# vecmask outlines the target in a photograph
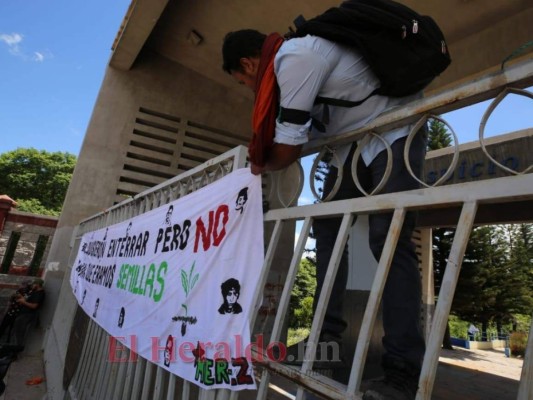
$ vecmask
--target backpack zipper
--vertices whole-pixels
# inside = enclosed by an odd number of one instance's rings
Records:
[[[411,31],[413,34],[417,34],[418,32],[418,21],[413,19],[411,22],[412,22],[412,26]],[[406,25],[402,25],[402,39],[405,39],[407,35],[407,27]]]

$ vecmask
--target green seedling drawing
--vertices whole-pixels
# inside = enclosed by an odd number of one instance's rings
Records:
[[[195,261],[193,264],[188,274],[184,269],[180,269],[181,275],[181,280],[183,289],[185,293],[186,299],[198,281],[199,275],[198,273],[194,274]],[[182,336],[186,334],[186,324],[185,320],[182,324],[181,330]],[[185,316],[188,316],[188,310],[187,305],[182,303],[181,306],[185,311]]]

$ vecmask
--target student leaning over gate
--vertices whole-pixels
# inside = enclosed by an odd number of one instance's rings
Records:
[[[358,52],[327,40],[310,35],[285,41],[279,34],[266,35],[254,30],[242,30],[226,34],[223,46],[223,69],[237,81],[255,92],[253,123],[254,136],[249,148],[252,172],[256,174],[285,168],[300,157],[303,144],[318,137],[332,137],[365,126],[384,112],[408,102],[413,98],[394,98],[378,95],[371,96],[360,106],[351,108],[326,106],[313,103],[317,96],[355,101],[368,96],[379,86],[379,81]],[[419,323],[421,291],[417,260],[411,237],[415,224],[415,214],[407,213],[383,295],[384,353],[382,362],[386,375],[384,380],[373,384],[364,394],[364,399],[414,399],[425,346]],[[347,326],[342,315],[348,268],[347,249],[345,249],[339,268],[322,329],[320,341],[341,341],[341,334]],[[391,175],[382,192],[387,193],[419,188],[418,182],[410,176],[403,161],[403,151],[410,127],[406,126],[382,133],[381,137],[392,147],[393,163]],[[340,217],[313,221],[317,247],[317,290],[314,307],[319,296],[340,224]],[[387,158],[385,147],[379,138],[372,138],[362,149],[362,159],[358,160],[359,180],[367,191],[378,184],[386,168]],[[345,169],[340,189],[333,200],[352,198],[363,196],[352,181],[349,165],[356,144],[335,149],[343,165],[331,165],[324,186],[324,197],[331,191],[339,168]],[[379,259],[393,214],[370,215],[370,246],[374,256]],[[425,153],[427,133],[422,129],[414,139],[409,151],[412,169],[419,177]],[[283,115],[277,119],[280,108]]]

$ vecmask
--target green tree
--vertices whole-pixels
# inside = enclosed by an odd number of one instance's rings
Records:
[[[316,288],[316,267],[313,261],[307,258],[301,260],[299,268],[293,288],[289,305],[289,328],[295,328],[310,327],[312,322],[313,312],[312,308],[314,295]]]
[[[427,148],[429,150],[435,150],[448,147],[452,144],[452,135],[448,130],[445,124],[439,120],[433,119],[429,119],[429,132]]]
[[[495,325],[498,335],[514,329],[508,325],[516,326],[519,315],[530,315],[533,310],[533,273],[531,269],[531,254],[532,230],[530,224],[514,225],[488,226],[474,229],[466,250],[457,289],[452,307],[452,312],[467,321],[481,325],[482,337],[487,338],[486,332],[488,328]]]
[[[506,324],[513,323],[519,314],[531,315],[533,311],[533,271],[531,267],[533,260],[533,225],[529,224],[521,224],[517,225],[506,225],[501,227],[503,237],[507,240],[508,255],[506,264],[501,269],[501,274],[498,278],[497,284],[501,289],[498,294],[496,305],[494,312],[494,321],[497,327],[498,333],[502,332],[502,327]]]
[[[461,272],[452,306],[454,313],[464,320],[482,325],[481,326],[482,337],[486,338],[486,333],[490,323],[497,313],[499,295],[503,289],[502,280],[505,275],[507,244],[499,231],[493,226],[483,226],[473,230],[465,252]]]
[[[20,148],[18,149],[0,154],[0,192],[8,195],[20,204],[18,210],[50,215],[59,215],[76,162],[76,157],[68,152],[49,152],[32,148]]]

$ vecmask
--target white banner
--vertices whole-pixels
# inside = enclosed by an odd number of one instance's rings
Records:
[[[251,174],[249,169],[240,169],[210,185],[173,202],[118,224],[84,234],[70,279],[74,294],[83,310],[116,339],[110,342],[108,360],[117,362],[124,361],[121,349],[126,346],[141,356],[179,376],[204,388],[256,389],[251,362],[249,321],[254,306],[253,302],[264,257],[263,238],[261,178]]]

